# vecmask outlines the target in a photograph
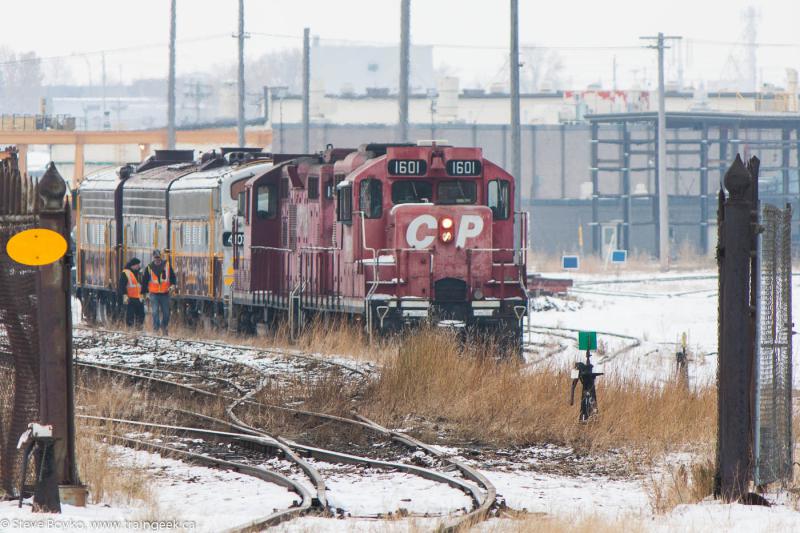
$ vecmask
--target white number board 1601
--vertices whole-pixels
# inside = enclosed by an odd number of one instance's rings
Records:
[[[388,160],[388,172],[390,175],[401,176],[424,176],[427,172],[427,165],[426,161],[413,159],[406,160],[398,159]]]
[[[481,160],[448,160],[446,166],[447,174],[451,176],[480,176],[482,172]]]

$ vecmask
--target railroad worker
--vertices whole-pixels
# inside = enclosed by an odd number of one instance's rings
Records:
[[[145,314],[142,291],[141,274],[141,261],[134,256],[125,266],[120,276],[118,287],[118,293],[126,307],[126,326],[133,327],[141,328],[144,322]]]
[[[142,278],[143,290],[148,296],[151,303],[151,309],[153,320],[153,326],[155,331],[161,330],[165,336],[168,332],[170,313],[170,292],[176,284],[176,277],[169,260],[164,260],[160,250],[155,249],[152,255],[152,261],[147,267]]]

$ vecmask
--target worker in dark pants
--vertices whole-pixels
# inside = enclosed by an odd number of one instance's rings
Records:
[[[164,260],[160,250],[153,250],[152,261],[146,268],[142,278],[143,292],[149,295],[153,320],[153,326],[155,331],[161,330],[165,336],[168,332],[170,313],[170,293],[176,285],[176,277],[169,260]]]
[[[141,269],[141,261],[137,258],[132,258],[125,266],[120,276],[118,286],[118,293],[126,307],[126,325],[129,327],[141,328],[144,322],[145,314],[143,299],[140,267]]]

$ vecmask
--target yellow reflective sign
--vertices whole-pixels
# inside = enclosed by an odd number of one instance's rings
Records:
[[[38,266],[51,264],[63,257],[67,250],[67,241],[58,233],[49,229],[36,228],[23,231],[15,235],[8,241],[6,250],[10,258],[19,263],[30,266]]]
[[[229,266],[226,271],[226,274],[229,275],[233,275],[234,273],[234,268],[231,266]]]
[[[226,286],[229,286],[233,284],[235,279],[234,276],[225,276],[224,278],[224,282]]]

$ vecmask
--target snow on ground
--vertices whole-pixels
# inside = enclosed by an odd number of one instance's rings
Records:
[[[459,490],[438,482],[428,480],[411,474],[369,469],[359,469],[355,472],[349,467],[314,462],[325,479],[329,505],[354,516],[394,513],[401,510],[417,514],[445,514],[454,512],[460,509],[470,509],[472,504],[469,496]]]
[[[355,533],[418,533],[437,530],[441,523],[442,519],[416,517],[404,519],[337,519],[308,516],[283,523],[271,530],[280,533],[338,533],[342,532]]]
[[[504,498],[509,508],[534,513],[545,513],[558,516],[573,516],[577,513],[589,512],[611,518],[649,511],[649,502],[641,481],[611,480],[602,476],[590,476],[579,478],[544,474],[528,471],[503,472],[483,470],[483,472],[496,487],[498,494]]]
[[[201,340],[173,339],[151,336],[132,337],[122,333],[97,332],[90,329],[74,329],[73,334],[76,341],[78,358],[82,361],[140,366],[149,366],[162,364],[175,364],[192,366],[196,358],[208,358],[225,362],[247,366],[268,377],[285,379],[289,376],[307,376],[313,367],[320,367],[317,372],[326,369],[325,364],[329,362],[353,371],[368,372],[374,370],[376,364],[366,361],[356,361],[342,357],[317,354],[307,354],[296,350],[286,349],[262,349],[245,346],[226,345],[221,342],[206,342]],[[87,339],[94,343],[87,346]]]
[[[338,513],[354,517],[373,517],[379,514],[383,515],[401,513],[440,515],[457,512],[461,509],[469,509],[472,503],[470,497],[463,492],[445,484],[425,479],[419,476],[405,473],[351,465],[339,465],[307,457],[306,461],[317,469],[325,480],[326,494],[329,506]],[[308,478],[304,475],[288,475],[302,484],[313,493],[315,489]],[[264,462],[264,467],[275,471],[279,470],[279,459],[273,458]]]
[[[599,341],[605,344],[604,354],[596,356],[597,370],[657,383],[671,379],[675,371],[675,352],[683,332],[688,334],[691,383],[708,383],[716,375],[717,312],[716,273],[710,270],[685,273],[650,273],[614,272],[607,274],[558,274],[575,279],[575,286],[567,298],[539,298],[526,337],[537,344],[528,357],[530,363],[570,366],[581,357],[576,348],[577,333],[563,329],[547,330],[540,327],[599,330]],[[493,482],[509,509],[544,514],[571,522],[580,517],[598,517],[602,524],[632,524],[635,528],[658,533],[676,531],[800,531],[800,514],[785,493],[767,497],[778,505],[768,508],[707,501],[694,505],[682,505],[664,515],[652,516],[646,478],[612,478],[596,474],[579,477],[546,472],[516,457],[517,465],[481,465],[481,471]],[[326,480],[330,504],[352,518],[301,517],[277,527],[282,532],[331,531],[426,531],[435,529],[439,518],[396,518],[396,510],[435,514],[450,512],[471,505],[468,497],[458,490],[405,474],[362,470],[316,462]],[[283,500],[272,498],[276,488],[243,476],[189,466],[175,461],[175,473],[170,466],[157,483],[167,507],[158,509],[166,517],[198,519],[201,530],[233,525],[231,516],[244,523],[269,506],[286,507],[295,496],[284,491]],[[185,343],[183,351],[208,350],[210,354],[233,358],[277,371],[291,372],[272,357],[246,350],[218,350]],[[141,510],[92,506],[86,509],[67,508],[64,516],[110,518],[138,516]],[[474,528],[479,531],[501,531],[518,527],[512,519],[492,519]],[[19,512],[7,504],[0,505],[0,517],[32,517],[28,511]],[[193,468],[203,472],[202,482],[186,483]],[[363,516],[395,513],[392,520],[373,520]],[[165,466],[168,460],[157,458],[158,465]],[[795,304],[794,315],[800,314],[800,304]],[[795,371],[795,381],[800,384],[800,372]],[[601,332],[628,336],[621,339]],[[622,352],[638,340],[639,346]],[[794,288],[797,292],[800,281],[795,278]],[[255,495],[254,486],[265,492]],[[458,455],[457,448],[445,451]]]
[[[675,354],[683,332],[688,338],[690,383],[697,385],[713,382],[716,374],[717,328],[717,279],[715,271],[697,271],[685,273],[644,273],[574,274],[575,285],[567,298],[538,298],[529,324],[533,328],[528,335],[531,340],[541,342],[553,337],[546,332],[535,328],[540,326],[598,331],[598,341],[606,344],[606,357],[598,355],[592,362],[598,365],[597,371],[659,383],[672,379],[675,373]],[[583,355],[577,352],[577,342],[562,338],[556,340],[567,345],[566,349],[547,360],[558,365],[571,367]],[[642,345],[617,356],[612,355],[634,341],[603,335],[603,331],[639,339]],[[793,291],[800,295],[800,277],[793,280]],[[795,298],[793,316],[800,312],[800,298]],[[795,368],[795,386],[800,386],[800,369]],[[794,352],[800,347],[800,339],[795,335]],[[562,333],[577,338],[577,333],[562,330]],[[529,361],[538,359],[530,356]]]
[[[17,508],[18,502],[0,502],[0,531],[7,532],[26,531],[82,531],[88,529],[98,531],[148,530],[142,521],[170,521],[172,530],[182,531],[215,532],[231,527],[247,524],[278,510],[290,507],[299,496],[282,487],[238,473],[196,466],[144,451],[135,451],[115,445],[113,449],[120,464],[145,469],[154,479],[150,488],[154,502],[152,506],[141,502],[131,505],[88,505],[84,508],[63,506],[61,515],[44,515],[31,513],[30,500],[26,501],[21,510]],[[52,520],[50,524],[33,522],[37,520]],[[118,521],[115,526],[101,521]],[[51,523],[59,519],[60,528]]]

